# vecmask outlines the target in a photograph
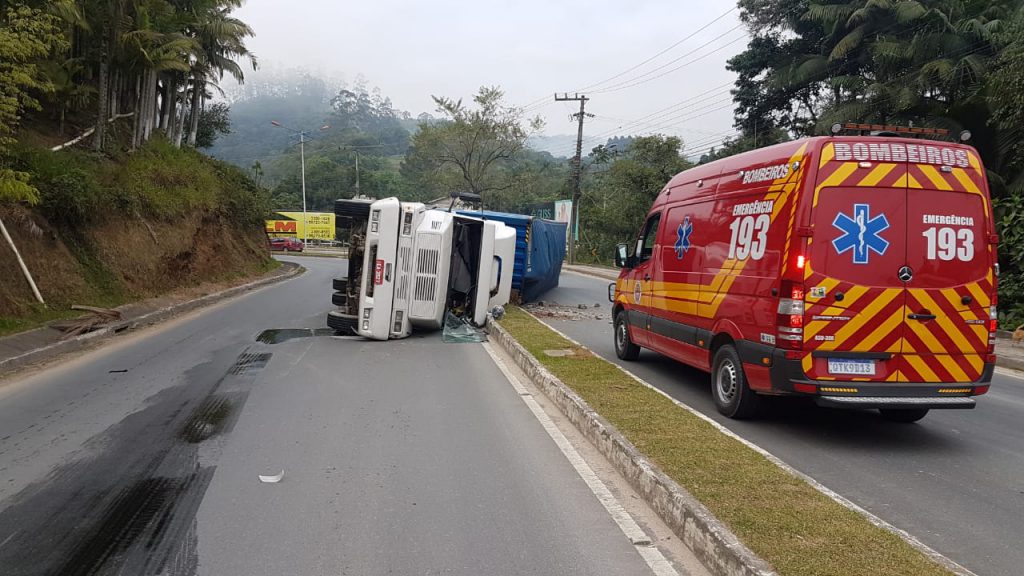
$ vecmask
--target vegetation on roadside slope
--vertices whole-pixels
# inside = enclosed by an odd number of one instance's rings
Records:
[[[511,308],[500,322],[528,351],[622,433],[639,450],[722,520],[752,551],[770,563],[780,574],[805,576],[851,574],[906,576],[950,574],[897,536],[874,525],[858,513],[845,508],[737,440],[722,433],[706,421],[675,405],[671,400],[637,382],[613,364],[568,341],[519,308]],[[552,349],[577,349],[577,353],[564,357],[548,357],[543,351]]]
[[[67,315],[70,304],[112,306],[207,281],[221,281],[266,270],[271,264],[266,248],[262,219],[269,211],[269,196],[238,168],[187,149],[178,149],[165,139],[155,138],[134,153],[107,158],[75,149],[54,153],[44,148],[22,145],[11,151],[11,164],[19,171],[30,175],[40,198],[37,205],[17,204],[0,205],[0,218],[5,222],[47,302],[48,310],[37,305],[5,241],[0,247],[0,331],[26,328],[40,321]]]

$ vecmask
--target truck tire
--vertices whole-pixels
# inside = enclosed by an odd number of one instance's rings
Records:
[[[722,345],[714,355],[712,375],[712,391],[716,407],[720,413],[730,418],[741,419],[753,417],[758,413],[761,407],[761,398],[749,388],[743,369],[741,360],[734,346],[730,345]]]
[[[369,218],[370,210],[370,206],[373,201],[366,199],[340,199],[335,201],[335,214],[337,217],[358,219],[359,220],[365,220]]]
[[[879,409],[882,418],[890,422],[907,423],[913,423],[918,421],[925,417],[930,409]]]
[[[333,290],[344,293],[347,293],[348,282],[348,278],[335,278],[332,282]]]
[[[347,307],[347,294],[344,292],[335,292],[332,296],[332,302],[335,306],[342,307]]]
[[[358,324],[358,318],[354,315],[345,314],[335,311],[330,311],[328,314],[327,325],[340,335],[355,335]]]
[[[615,351],[618,358],[628,361],[632,361],[637,359],[640,351],[640,347],[631,341],[629,334],[627,323],[627,312],[623,310],[618,312],[615,316],[614,325],[614,337]]]

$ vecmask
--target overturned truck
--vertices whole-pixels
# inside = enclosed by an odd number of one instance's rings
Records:
[[[515,250],[515,231],[502,223],[428,208],[424,204],[399,201],[396,197],[379,200],[352,199],[335,201],[338,239],[349,242],[349,267],[345,277],[335,279],[332,301],[337,308],[328,313],[327,325],[339,332],[379,340],[405,338],[414,328],[441,329],[449,312],[478,326],[483,325],[490,310],[496,306],[507,304],[510,298]]]

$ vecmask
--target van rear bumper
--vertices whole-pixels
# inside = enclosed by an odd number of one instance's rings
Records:
[[[959,383],[910,383],[810,380],[803,371],[801,360],[786,359],[785,351],[776,349],[773,355],[770,373],[773,392],[781,394],[813,397],[818,405],[842,408],[893,408],[966,409],[974,408],[975,404],[973,397],[987,392],[994,372],[994,364],[986,363],[978,381]]]
[[[966,396],[934,397],[889,397],[867,396],[829,396],[823,395],[815,398],[816,404],[823,407],[870,409],[876,408],[895,409],[971,409],[975,407],[976,403],[972,397]]]

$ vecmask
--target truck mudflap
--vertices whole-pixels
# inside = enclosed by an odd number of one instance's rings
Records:
[[[988,392],[994,371],[995,363],[986,363],[980,377],[976,381],[967,383],[922,383],[862,381],[851,380],[837,381],[814,380],[808,378],[803,371],[801,360],[786,358],[786,351],[775,349],[769,371],[773,393],[813,397],[818,406],[865,409],[872,408],[899,409],[970,409],[976,407],[974,397]]]

